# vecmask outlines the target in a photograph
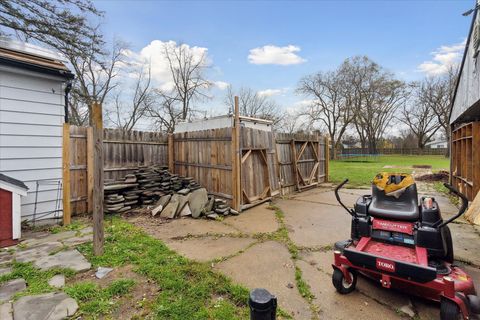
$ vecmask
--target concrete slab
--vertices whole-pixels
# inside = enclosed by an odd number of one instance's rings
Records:
[[[217,221],[202,219],[196,219],[187,218],[183,219],[178,219],[172,220],[167,223],[155,224],[150,223],[151,220],[142,221],[138,220],[133,223],[140,226],[151,235],[159,239],[166,240],[173,238],[181,238],[190,235],[219,234],[234,234],[239,232],[231,227]]]
[[[321,247],[331,245],[340,240],[347,239],[350,235],[350,230],[351,218],[344,209],[339,206],[311,202],[302,200],[295,199],[293,200],[279,200],[275,201],[285,215],[285,223],[291,239],[297,246],[304,247]]]
[[[82,254],[76,250],[71,250],[67,251],[62,251],[57,253],[53,255],[49,255],[41,258],[34,261],[34,265],[40,269],[45,270],[56,267],[73,269],[75,271],[80,272],[88,270],[91,268],[91,265],[85,258]]]
[[[334,191],[330,189],[326,190],[322,189],[313,189],[306,192],[301,193],[292,198],[292,200],[298,200],[316,203],[338,206],[338,203],[335,198]],[[353,194],[353,189],[351,190],[341,191],[341,196],[342,200],[346,205],[351,206],[355,203],[359,196],[366,194],[370,194],[370,190],[356,190]]]
[[[312,315],[308,304],[300,295],[295,285],[291,288],[286,287],[290,284],[295,284],[295,269],[288,250],[281,244],[273,241],[269,241],[254,246],[243,253],[219,264],[214,268],[230,277],[235,281],[244,285],[251,289],[258,288],[264,288],[273,294],[277,296],[279,305],[283,309],[291,314],[296,319],[311,319]]]
[[[13,308],[14,320],[35,320],[39,319],[46,320],[56,320],[65,319],[74,315],[78,309],[78,305],[76,301],[63,292],[58,293],[49,293],[41,295],[20,297],[20,299],[15,302]]]
[[[268,209],[268,204],[262,204],[246,210],[237,216],[231,216],[224,220],[225,223],[239,230],[244,233],[248,234],[263,233],[268,233],[275,232],[279,227],[275,214],[275,210]]]
[[[9,281],[5,283],[0,286],[0,303],[6,302],[12,298],[16,293],[22,291],[26,289],[26,283],[24,279],[15,279]]]
[[[318,270],[305,261],[298,261],[297,264],[302,271],[303,277],[311,287],[312,292],[315,296],[314,304],[320,309],[320,319],[351,319],[362,320],[405,319],[409,318],[403,316],[388,306],[380,303],[356,290],[348,295],[342,295],[337,293],[331,282],[330,276]]]
[[[190,239],[167,242],[167,246],[184,256],[190,259],[202,262],[210,261],[215,259],[229,256],[243,250],[253,243],[255,240],[248,238],[222,237],[218,238],[208,237],[206,238],[194,238]]]
[[[397,291],[384,289],[371,280],[363,276],[359,276],[357,282],[357,290],[369,297],[377,301],[381,301],[382,304],[389,305],[398,310],[407,306],[408,307],[410,303],[410,296],[406,294]],[[329,251],[325,252],[317,252],[303,253],[300,258],[309,265],[331,277],[333,273],[332,262],[333,264],[333,251]]]
[[[455,256],[455,260],[456,259],[473,264],[480,267],[480,250],[478,250],[478,244],[480,240],[480,236],[476,230],[472,225],[467,224],[451,223],[449,225],[452,235]]]

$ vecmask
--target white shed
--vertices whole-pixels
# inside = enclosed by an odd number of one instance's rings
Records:
[[[13,178],[22,181],[28,188],[28,195],[22,199],[21,210],[22,220],[36,220],[58,218],[62,218],[62,130],[65,114],[65,104],[67,100],[66,83],[74,77],[58,55],[44,49],[27,44],[5,40],[0,40],[0,172]]]

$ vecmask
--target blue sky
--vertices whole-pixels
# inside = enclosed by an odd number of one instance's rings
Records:
[[[123,1],[95,1],[96,6],[105,12],[104,31],[108,38],[118,37],[130,43],[132,51],[139,52],[154,40],[179,42],[206,49],[213,65],[208,75],[211,80],[229,83],[234,87],[247,86],[259,91],[264,91],[285,108],[292,108],[305,97],[295,95],[294,89],[299,79],[303,76],[317,71],[333,69],[349,56],[366,55],[406,80],[420,79],[427,73],[440,73],[443,66],[459,59],[463,51],[461,43],[466,38],[471,19],[460,14],[474,6],[474,0],[436,1],[360,1]],[[217,97],[204,105],[218,108],[224,92],[217,87],[211,93]],[[259,56],[249,57],[255,47]]]

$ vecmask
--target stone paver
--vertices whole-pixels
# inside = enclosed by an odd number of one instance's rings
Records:
[[[8,301],[15,293],[22,291],[26,289],[26,283],[24,279],[15,279],[7,282],[0,286],[0,303]]]
[[[24,250],[18,250],[13,254],[17,262],[31,262],[49,255],[49,254],[58,250],[63,247],[62,243],[54,241],[56,242],[46,242],[37,244]]]
[[[0,268],[0,276],[2,276],[8,274],[12,272],[12,268],[10,267],[6,267],[4,268]]]
[[[91,264],[85,259],[85,257],[76,250],[71,250],[67,251],[62,251],[57,253],[53,255],[45,256],[41,258],[34,261],[34,265],[40,269],[45,270],[56,267],[73,269],[75,271],[80,272],[88,270],[91,268]]]
[[[59,293],[49,293],[41,295],[22,297],[14,303],[13,308],[14,320],[36,320],[40,319],[45,320],[56,320],[65,319],[75,314],[78,309],[78,305],[76,301],[63,292]]]
[[[166,243],[170,248],[185,256],[190,259],[203,262],[209,261],[217,258],[226,257],[236,253],[246,248],[254,242],[254,240],[250,238],[245,238],[223,237],[219,238],[208,237],[204,238],[195,238],[178,241],[173,241]]]
[[[65,276],[60,274],[52,277],[48,282],[49,285],[55,288],[60,288],[64,287],[65,283]]]
[[[85,243],[93,241],[93,235],[91,234],[84,234],[86,235],[78,236],[77,236],[63,240],[62,243],[67,246],[76,246]]]
[[[0,319],[3,320],[13,320],[13,312],[12,303],[8,302],[7,302],[0,305]]]
[[[215,266],[216,269],[230,277],[235,281],[244,285],[251,289],[258,288],[265,288],[273,294],[277,296],[279,305],[283,309],[293,315],[295,319],[311,319],[311,312],[308,304],[300,295],[295,285],[291,288],[286,287],[290,284],[295,284],[295,269],[288,250],[282,244],[273,241],[270,241],[253,246],[239,255],[220,263]]]
[[[50,242],[54,242],[63,240],[69,238],[73,237],[76,235],[76,231],[65,231],[60,233],[52,234],[48,234],[41,237],[31,238],[28,239],[22,242],[22,244],[27,246],[28,247],[34,246],[45,243]]]
[[[268,209],[268,204],[263,204],[252,208],[244,212],[237,216],[228,217],[228,218],[224,220],[226,224],[230,225],[244,233],[250,234],[261,233],[268,233],[275,232],[279,227],[275,214],[275,210]],[[256,223],[252,223],[253,220]]]

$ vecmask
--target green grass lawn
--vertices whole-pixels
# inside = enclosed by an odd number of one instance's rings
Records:
[[[377,157],[370,161],[341,160],[331,160],[329,168],[329,178],[331,182],[336,183],[340,182],[347,178],[350,180],[348,186],[368,186],[376,174],[380,172],[391,172],[412,173],[412,165],[432,165],[432,171],[448,170],[449,166],[449,159],[443,156],[429,155],[420,155],[416,156],[402,155],[387,155]],[[383,168],[386,166],[393,166],[393,168]]]

